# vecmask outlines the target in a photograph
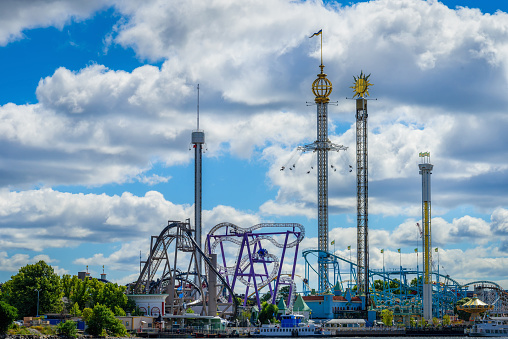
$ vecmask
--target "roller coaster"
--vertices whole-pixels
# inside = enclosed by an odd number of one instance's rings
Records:
[[[410,314],[422,314],[423,310],[422,297],[423,299],[422,271],[400,267],[399,269],[381,270],[370,269],[368,274],[371,298],[371,309],[378,309],[398,307],[406,309]],[[504,315],[508,313],[508,294],[498,284],[488,281],[476,281],[462,285],[449,276],[433,272],[432,278],[433,284],[433,298],[432,302],[433,316],[440,318],[446,314],[452,314],[457,301],[467,296],[470,287],[474,287],[474,292],[481,300],[495,306],[491,314]],[[337,285],[342,292],[348,290],[356,292],[357,268],[356,263],[352,261],[335,254],[314,249],[307,249],[302,251],[305,264],[305,281],[311,281],[313,276],[318,274],[316,269],[317,257],[325,258],[329,268],[328,278],[334,279],[326,282],[330,293]],[[312,293],[307,284],[303,284],[302,289],[305,296]]]
[[[214,271],[221,283],[217,284],[217,295],[229,294],[231,301],[222,303],[222,316],[228,313],[234,317],[237,315],[237,303],[232,289],[211,263],[209,259],[196,243],[193,237],[193,230],[190,226],[189,222],[169,221],[167,226],[163,229],[159,236],[152,236],[148,258],[145,263],[136,282],[129,287],[128,294],[160,294],[164,293],[169,295],[166,300],[166,313],[177,315],[185,313],[187,307],[194,304],[202,303],[202,315],[208,315],[208,310],[205,306],[206,296],[209,285],[206,276],[202,272],[196,271],[199,255],[204,259],[206,269]],[[217,312],[213,311],[213,316]]]
[[[264,223],[245,228],[229,223],[221,223],[212,228],[208,234],[205,243],[205,253],[218,255],[218,270],[230,285],[233,290],[243,290],[243,306],[247,305],[250,290],[253,290],[250,295],[255,295],[258,308],[261,309],[260,291],[267,286],[271,297],[270,302],[274,304],[280,296],[281,286],[289,286],[289,296],[286,302],[290,309],[294,300],[291,296],[296,292],[295,271],[299,245],[305,235],[305,230],[302,225],[294,223]],[[292,272],[288,274],[282,274],[285,263]],[[232,256],[231,253],[236,250],[236,255]],[[228,260],[228,258],[235,258],[235,260]]]
[[[200,248],[196,242],[189,222],[170,221],[158,236],[152,236],[147,260],[140,263],[144,265],[136,282],[129,286],[128,294],[167,294],[165,314],[182,315],[189,306],[201,306],[201,315],[215,315],[215,304],[219,306],[221,317],[238,317],[238,301],[233,290],[243,296],[243,304],[246,305],[250,294],[256,296],[257,306],[261,309],[260,291],[265,287],[269,289],[271,297],[270,302],[275,303],[280,296],[281,287],[289,286],[288,308],[292,307],[296,290],[295,271],[299,245],[306,233],[303,225],[292,223],[264,223],[245,228],[229,223],[221,223],[212,228],[207,236],[204,249]],[[210,271],[214,272],[220,283],[209,284]],[[198,262],[201,258],[205,263],[205,272],[200,272]],[[215,265],[211,263],[210,258],[215,256],[219,259]],[[292,273],[283,273],[282,268],[290,269]],[[216,286],[216,293],[210,293],[213,288],[209,286]]]

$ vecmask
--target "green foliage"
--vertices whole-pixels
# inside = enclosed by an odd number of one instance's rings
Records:
[[[29,332],[28,328],[21,326],[22,327],[15,325],[17,326],[13,326],[8,330],[8,334],[11,335],[31,335],[30,330]]]
[[[410,320],[410,327],[416,327],[417,322],[415,318],[411,317]]]
[[[261,298],[260,299],[261,303],[266,302],[271,298],[271,294],[272,293],[268,292],[264,294],[263,294]]]
[[[420,285],[420,286],[422,285],[423,277],[421,276],[417,278],[416,277],[411,280],[410,285],[412,287],[416,287]]]
[[[116,319],[114,314],[107,306],[99,304],[95,304],[92,315],[87,322],[88,327],[87,330],[91,335],[102,335],[106,331],[108,335],[119,336],[124,336],[128,334],[125,327],[119,319]]]
[[[401,292],[401,287],[400,289],[401,284],[399,280],[398,279],[394,279],[390,281],[389,284],[390,289],[392,289],[392,293],[396,294],[400,294]]]
[[[443,320],[442,322],[443,326],[450,326],[451,324],[451,320],[449,315],[447,314],[443,316]]]
[[[287,301],[289,296],[290,288],[290,286],[284,286],[279,290],[279,294],[281,295],[283,299]]]
[[[387,326],[392,326],[393,324],[393,313],[392,311],[388,309],[385,309],[381,311],[381,314],[382,320],[386,327]]]
[[[105,305],[113,311],[117,306],[128,312],[132,312],[135,307],[135,303],[129,301],[125,293],[126,287],[111,283],[103,283],[95,278],[82,280],[75,276],[64,275],[62,278],[62,291],[64,296],[73,304],[78,303],[80,311],[87,307],[93,307],[97,304]]]
[[[136,309],[137,307],[139,311],[139,309],[136,305],[135,301],[133,299],[129,299],[128,297],[126,305],[124,308],[124,310],[128,313],[132,313],[130,314],[135,315]]]
[[[76,302],[69,311],[69,315],[70,314],[73,316],[81,316],[82,313],[77,302]]]
[[[194,310],[190,309],[192,308],[187,308],[185,312],[189,314],[191,314],[195,313]]]
[[[419,327],[425,328],[428,325],[426,320],[424,320],[426,319],[422,317],[419,322]]]
[[[374,286],[375,291],[382,291],[386,289],[388,289],[389,285],[388,281],[384,282],[382,281],[384,280],[377,279],[379,280],[375,280],[373,284]]]
[[[114,312],[115,316],[126,316],[126,312],[121,307],[117,306],[114,307]]]
[[[38,326],[32,326],[31,329],[34,329],[44,335],[55,335],[56,333],[54,327],[48,326],[36,325]]]
[[[39,314],[50,313],[58,313],[62,310],[61,295],[61,286],[60,277],[54,271],[52,267],[48,265],[43,261],[39,261],[37,264],[23,266],[17,274],[4,284],[7,296],[8,303],[17,308],[20,317],[31,316],[35,315],[37,311],[37,288],[39,291]]]
[[[466,321],[469,321],[471,314],[467,312],[457,310],[457,306],[461,306],[471,300],[471,298],[465,297],[457,302],[456,306],[454,308],[454,314],[457,314],[459,319]]]
[[[275,316],[277,315],[278,311],[278,307],[275,305],[264,302],[262,305],[262,309],[259,313],[258,320],[263,324],[268,324],[269,322],[274,323],[275,321]]]
[[[82,312],[82,317],[85,322],[88,323],[93,314],[93,310],[90,308],[84,308]]]
[[[17,317],[17,313],[18,313],[16,308],[6,303],[7,302],[0,301],[0,334],[7,332],[8,328]]]
[[[75,338],[77,335],[77,329],[76,324],[74,321],[68,320],[67,321],[59,323],[57,327],[57,330],[58,334],[65,335],[63,336]]]

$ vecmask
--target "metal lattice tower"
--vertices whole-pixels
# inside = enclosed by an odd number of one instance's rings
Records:
[[[358,268],[357,273],[357,294],[365,296],[365,308],[369,307],[369,257],[368,234],[368,132],[367,123],[368,119],[367,104],[367,100],[365,97],[369,95],[368,88],[372,85],[369,81],[370,74],[366,76],[362,71],[359,77],[354,77],[356,83],[352,87],[355,92],[353,98],[357,96],[356,105],[356,158],[357,180],[357,264]]]
[[[431,236],[431,173],[433,166],[430,162],[430,152],[423,152],[418,154],[422,159],[422,163],[418,165],[420,170],[419,172],[422,176],[422,212],[423,234],[423,255],[424,259],[423,286],[423,306],[424,318],[429,321],[432,320],[432,259]]]
[[[328,110],[329,96],[332,91],[332,83],[328,80],[323,72],[324,65],[320,63],[321,72],[313,83],[312,89],[317,107],[317,140],[311,144],[297,148],[302,151],[310,151],[317,152],[318,170],[317,182],[318,190],[318,248],[320,251],[320,255],[318,259],[318,288],[319,292],[324,293],[328,288],[328,266],[326,262],[326,254],[328,251],[328,162],[328,151],[334,151],[347,150],[347,147],[332,143],[328,138]]]
[[[367,100],[362,97],[356,100],[356,157],[357,179],[357,261],[358,265],[357,280],[358,295],[368,294],[369,290],[369,278],[368,274],[369,270],[368,233],[368,137],[367,120],[368,116],[367,109]]]

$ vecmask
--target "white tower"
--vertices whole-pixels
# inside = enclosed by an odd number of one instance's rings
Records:
[[[431,229],[431,177],[433,166],[430,162],[430,152],[423,152],[418,154],[421,159],[422,157],[422,163],[418,165],[420,170],[419,172],[422,176],[422,212],[423,234],[423,258],[424,262],[423,291],[423,316],[428,322],[432,321],[432,272]]]

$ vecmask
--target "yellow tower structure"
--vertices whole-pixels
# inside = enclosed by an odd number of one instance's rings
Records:
[[[420,173],[422,176],[422,212],[423,234],[423,258],[424,262],[423,289],[423,315],[426,320],[430,322],[432,319],[432,266],[431,229],[431,177],[433,166],[430,162],[430,152],[420,152],[419,155],[423,162],[419,164]]]

